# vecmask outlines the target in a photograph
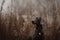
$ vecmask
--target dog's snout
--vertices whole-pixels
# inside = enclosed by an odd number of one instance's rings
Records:
[[[32,24],[36,24],[35,21],[32,21]]]

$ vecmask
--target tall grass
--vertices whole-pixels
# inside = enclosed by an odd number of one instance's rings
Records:
[[[52,0],[49,1],[48,0],[45,0],[45,1],[44,0],[42,1],[42,0],[36,1],[36,4],[32,3],[31,1],[30,2],[28,1],[28,3],[27,2],[25,3],[27,5],[24,7],[23,5],[21,6],[19,5],[19,1],[18,0],[16,0],[15,1],[13,0],[11,1],[12,4],[11,4],[11,6],[9,7],[10,9],[8,9],[8,12],[3,15],[2,11],[0,11],[0,15],[1,17],[0,17],[0,38],[1,38],[1,40],[28,40],[29,37],[32,37],[33,39],[34,31],[35,31],[35,25],[32,24],[31,22],[33,18],[36,18],[36,16],[40,16],[42,18],[42,22],[41,22],[43,27],[44,37],[46,38],[44,40],[60,40],[60,32],[59,31],[60,31],[60,5],[59,5],[60,3],[58,3],[56,0],[53,1]],[[22,15],[26,15],[26,18],[25,17],[22,17]],[[14,4],[16,4],[15,6]],[[27,19],[27,21],[25,21]],[[2,7],[4,7],[2,6]],[[10,9],[12,9],[10,10]],[[3,8],[2,8],[3,9]]]

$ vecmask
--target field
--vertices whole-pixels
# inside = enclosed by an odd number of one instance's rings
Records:
[[[9,6],[8,5],[7,10],[4,11],[3,7],[5,2],[5,0],[3,0],[0,7],[1,7],[0,10],[0,40],[28,40],[29,37],[32,37],[32,39],[35,31],[35,25],[32,24],[32,20],[36,18],[37,17],[41,17],[42,19],[41,23],[43,28],[43,30],[42,30],[44,34],[44,40],[60,40],[60,4],[59,0],[11,0],[11,2]]]

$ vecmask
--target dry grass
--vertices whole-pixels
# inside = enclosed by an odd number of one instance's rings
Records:
[[[38,15],[32,14],[36,12],[37,14],[38,12],[38,14],[42,19],[42,23],[43,29],[45,40],[60,40],[60,6],[58,2],[57,5],[53,3],[50,1],[49,4],[50,2],[52,3],[47,5],[49,6],[44,7],[46,6],[42,6],[43,9],[42,10],[37,7],[35,8],[37,9],[33,8],[35,6],[29,5],[28,4],[26,8],[23,8],[22,6],[21,10],[19,6],[18,9],[16,5],[16,9],[15,7],[13,12],[11,11],[10,13],[8,12],[5,14],[3,16],[0,10],[0,15],[1,13],[0,17],[1,15],[0,20],[0,40],[29,40],[27,39],[31,36],[32,38],[34,33],[35,27],[36,26],[31,23],[33,17],[36,17]],[[27,21],[25,21],[25,19],[21,16],[23,15],[27,15]],[[52,5],[51,6],[51,4],[52,4]],[[28,8],[27,9],[27,7],[28,7]],[[11,8],[11,10],[12,10],[12,9]],[[17,10],[19,11],[16,11]],[[32,17],[29,17],[30,16]]]

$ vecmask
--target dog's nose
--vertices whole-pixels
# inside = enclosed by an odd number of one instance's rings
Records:
[[[33,22],[32,20],[32,24],[35,24],[34,20]]]

